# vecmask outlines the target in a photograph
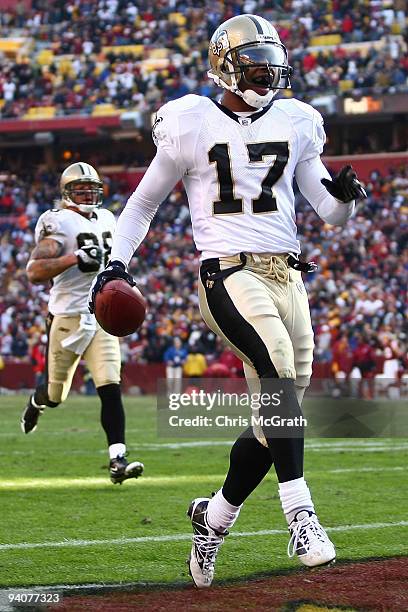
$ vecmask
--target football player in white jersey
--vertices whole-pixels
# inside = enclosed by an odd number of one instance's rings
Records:
[[[366,195],[351,167],[347,165],[332,181],[320,158],[325,141],[322,116],[310,106],[295,99],[273,100],[277,90],[290,87],[291,70],[286,51],[274,27],[266,20],[253,15],[241,15],[228,20],[215,31],[209,46],[210,76],[224,91],[219,102],[200,96],[188,95],[166,104],[158,111],[153,133],[157,148],[156,156],[120,216],[114,237],[110,265],[95,279],[90,304],[91,311],[96,293],[109,278],[121,277],[132,283],[127,266],[135,250],[145,236],[156,208],[178,181],[182,180],[188,196],[195,244],[201,253],[199,297],[202,316],[210,328],[225,340],[242,360],[250,390],[268,394],[284,388],[279,413],[301,418],[300,404],[312,373],[313,337],[307,297],[300,273],[314,270],[312,265],[300,261],[292,183],[294,176],[301,191],[322,219],[330,224],[342,225],[352,216],[356,198]],[[235,443],[231,451],[229,468],[223,487],[213,498],[194,499],[188,511],[194,531],[189,567],[194,583],[201,588],[211,585],[218,548],[237,518],[242,504],[274,464],[278,479],[280,499],[290,533],[288,552],[307,566],[323,565],[334,560],[336,550],[317,518],[309,489],[303,475],[303,429],[301,425],[282,435],[266,424],[278,409],[263,404],[259,412],[264,424],[248,428]]]
[[[60,180],[61,196],[61,206],[43,213],[38,220],[35,230],[35,246],[27,266],[27,276],[32,283],[43,283],[52,280],[49,302],[49,313],[46,324],[48,340],[45,377],[46,383],[37,387],[29,400],[21,419],[21,426],[24,433],[30,433],[36,429],[39,418],[46,407],[56,407],[67,398],[75,371],[82,357],[85,361],[94,381],[101,403],[101,423],[106,435],[109,448],[111,481],[118,484],[129,478],[139,477],[143,470],[143,464],[137,461],[129,463],[125,457],[125,415],[121,397],[120,380],[121,357],[118,338],[108,334],[97,325],[95,317],[87,311],[87,298],[90,286],[97,272],[107,264],[116,222],[112,213],[106,209],[100,208],[103,198],[103,184],[96,170],[88,163],[80,162],[70,165],[63,173]]]

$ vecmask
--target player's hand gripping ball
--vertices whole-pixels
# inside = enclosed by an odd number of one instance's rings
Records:
[[[144,297],[135,285],[133,278],[128,274],[123,266],[115,266],[116,262],[112,262],[107,268],[97,276],[91,289],[89,308],[95,315],[96,319],[102,328],[109,334],[120,337],[132,334],[139,329],[145,318],[147,305]]]

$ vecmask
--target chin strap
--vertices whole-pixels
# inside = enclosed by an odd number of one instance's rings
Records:
[[[231,79],[232,85],[230,86],[225,83],[219,76],[211,72],[211,70],[207,72],[208,77],[212,79],[217,85],[234,93],[243,99],[245,103],[254,108],[259,109],[268,105],[276,94],[278,90],[270,90],[266,95],[262,96],[258,94],[253,90],[247,90],[243,92],[239,89],[235,76],[236,75],[231,75]]]
[[[89,213],[93,212],[101,206],[98,204],[93,205],[93,204],[86,205],[82,204],[77,204],[71,200],[67,198],[61,198],[61,203],[63,207],[72,207],[80,211],[85,213]]]
[[[260,109],[261,108],[268,105],[276,94],[278,90],[273,90],[269,91],[266,95],[262,96],[258,94],[254,91],[249,89],[242,92],[238,88],[234,93],[239,96],[243,99],[245,103],[254,108]]]
[[[81,212],[88,213],[92,213],[100,207],[97,205],[76,205],[76,206]]]

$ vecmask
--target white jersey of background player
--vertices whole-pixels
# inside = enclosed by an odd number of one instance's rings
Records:
[[[40,216],[37,222],[35,230],[35,239],[36,245],[45,238],[49,238],[57,242],[61,247],[60,256],[70,254],[83,248],[95,246],[102,250],[101,270],[106,264],[110,251],[116,223],[115,217],[109,210],[100,208],[95,210],[90,218],[80,215],[76,212],[67,208],[60,208],[47,211]],[[87,298],[89,289],[96,272],[95,265],[91,271],[81,271],[78,266],[71,266],[53,278],[49,301],[49,311],[54,315],[71,315],[87,313]]]
[[[110,475],[113,483],[121,483],[125,480],[140,476],[144,465],[137,461],[129,463],[125,457],[125,415],[121,396],[120,381],[121,364],[119,340],[106,332],[97,325],[95,317],[87,312],[87,296],[93,279],[99,270],[106,264],[110,251],[115,219],[111,212],[100,208],[103,200],[103,183],[94,167],[84,162],[75,162],[65,169],[60,180],[61,199],[60,208],[45,212],[38,220],[35,231],[35,245],[26,268],[28,277],[31,283],[51,282],[48,316],[46,322],[47,341],[44,383],[38,385],[29,398],[21,419],[21,427],[25,435],[36,430],[39,418],[46,409],[56,407],[65,401],[68,396],[75,372],[82,358],[89,370],[101,401],[101,424],[106,434],[110,461]]]

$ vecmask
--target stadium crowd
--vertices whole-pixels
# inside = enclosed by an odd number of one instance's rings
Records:
[[[367,185],[368,200],[360,206],[354,219],[345,228],[325,227],[308,204],[297,194],[298,225],[303,257],[319,264],[319,271],[306,277],[316,338],[315,362],[331,363],[331,373],[349,375],[354,367],[359,368],[362,374],[369,376],[381,370],[385,357],[400,360],[401,367],[406,366],[407,338],[404,330],[406,277],[408,263],[407,236],[403,223],[407,216],[408,174],[405,168],[383,175],[378,171],[373,172]],[[230,356],[203,323],[198,310],[197,285],[198,255],[194,248],[187,204],[184,193],[175,190],[159,209],[147,239],[141,246],[131,265],[131,270],[150,305],[148,317],[140,332],[125,339],[122,344],[124,361],[160,362],[175,338],[179,338],[187,353],[204,355],[208,366],[220,361],[232,367]],[[6,359],[38,362],[38,347],[43,341],[44,321],[47,310],[47,287],[29,284],[25,272],[25,266],[33,244],[33,230],[38,216],[57,196],[54,176],[50,174],[42,174],[35,177],[0,177],[0,284],[1,290],[0,313],[1,339],[0,355]],[[106,203],[114,209],[127,198],[112,180],[106,191]],[[15,216],[4,215],[11,210]]]
[[[30,108],[41,106],[55,109],[55,114],[91,113],[102,104],[136,112],[142,128],[144,113],[189,92],[212,96],[219,95],[206,75],[208,39],[221,21],[243,12],[260,14],[276,24],[295,70],[292,83],[295,96],[308,100],[315,96],[408,91],[407,0],[320,0],[314,3],[309,0],[229,0],[214,2],[207,0],[159,0],[152,5],[145,0],[55,0],[19,0],[10,8],[0,11],[0,38],[19,41],[18,51],[0,54],[0,119],[23,117]],[[407,338],[403,328],[405,276],[408,260],[403,223],[407,215],[408,175],[405,167],[396,172],[373,172],[367,185],[368,199],[345,229],[323,226],[311,208],[297,195],[298,224],[304,257],[319,262],[320,271],[306,277],[316,338],[315,362],[329,363],[332,375],[349,375],[356,366],[365,377],[382,370],[384,359],[398,359],[401,366],[406,366]],[[150,304],[150,312],[141,332],[123,340],[123,361],[157,362],[165,360],[174,338],[178,338],[194,367],[206,368],[217,364],[238,372],[241,366],[206,327],[199,316],[196,278],[199,260],[191,241],[191,227],[185,194],[176,190],[159,210],[147,241],[141,246],[131,268]],[[33,362],[40,376],[47,297],[46,287],[29,285],[25,272],[38,216],[58,199],[57,175],[44,169],[23,173],[17,164],[0,171],[0,300],[1,358]],[[122,184],[105,176],[105,205],[117,213],[129,195]]]
[[[33,0],[29,3],[19,0],[12,9],[2,11],[0,18],[0,38],[17,38],[27,41],[17,54],[10,53],[0,59],[0,117],[15,118],[23,116],[30,108],[43,107],[51,108],[55,114],[92,113],[103,104],[117,109],[134,111],[141,126],[144,112],[155,110],[166,101],[191,92],[210,96],[218,93],[206,77],[208,40],[220,22],[242,12],[253,12],[268,18],[277,25],[282,40],[290,51],[290,60],[295,69],[292,84],[295,95],[308,100],[315,95],[342,95],[406,91],[408,87],[407,0],[374,0],[341,2],[337,0],[281,0],[272,4],[262,0],[228,0],[221,2],[178,0],[154,2],[154,11],[146,0],[76,0],[48,2],[44,0]]]

